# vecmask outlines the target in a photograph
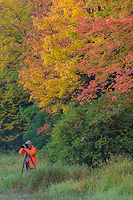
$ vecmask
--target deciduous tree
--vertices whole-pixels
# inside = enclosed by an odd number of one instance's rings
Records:
[[[1,18],[0,25],[0,56],[1,54],[0,61],[0,116],[1,138],[4,140],[12,140],[15,136],[21,132],[20,129],[24,129],[26,124],[21,123],[19,118],[17,118],[17,114],[19,110],[20,105],[25,107],[30,105],[28,101],[29,97],[29,93],[25,94],[22,87],[18,82],[18,71],[22,62],[23,58],[23,53],[22,48],[23,38],[26,33],[26,25],[30,16],[29,5],[25,5],[22,0],[13,0],[9,1],[0,1],[0,20]]]
[[[84,57],[82,61],[78,66],[82,66],[83,70],[90,76],[94,75],[95,79],[90,81],[89,85],[86,85],[86,87],[80,87],[82,90],[81,94],[78,95],[78,100],[83,102],[84,99],[88,101],[92,98],[96,98],[102,92],[108,92],[107,97],[110,97],[115,100],[122,94],[128,94],[127,101],[129,97],[132,100],[133,78],[133,67],[132,62],[133,64],[132,43],[133,38],[132,35],[132,25],[133,17],[131,14],[131,1],[126,1],[126,6],[124,7],[125,4],[121,5],[122,11],[121,15],[116,12],[115,15],[111,14],[103,18],[102,16],[94,17],[83,18],[79,18],[80,25],[77,29],[81,40],[86,40],[84,47],[79,50],[84,53]],[[113,4],[113,2],[116,3],[117,2],[113,0],[112,5],[110,2],[110,8]]]
[[[82,68],[75,68],[82,56],[79,53],[79,49],[83,46],[84,41],[79,42],[78,35],[74,30],[79,24],[77,17],[80,16],[85,17],[89,15],[85,7],[84,8],[85,3],[81,0],[73,1],[74,0],[68,1],[54,0],[49,8],[46,1],[43,5],[43,10],[37,14],[34,13],[32,17],[34,25],[37,30],[37,34],[33,34],[30,32],[26,37],[26,41],[31,48],[29,52],[25,56],[25,66],[20,70],[19,77],[20,82],[26,90],[28,88],[31,92],[31,99],[36,99],[38,102],[40,107],[44,107],[56,103],[56,106],[62,104],[62,108],[64,109],[65,104],[71,99],[75,98],[77,89],[81,83],[81,79],[83,78]]]

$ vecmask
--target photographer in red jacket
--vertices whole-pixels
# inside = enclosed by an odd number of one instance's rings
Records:
[[[29,168],[32,169],[35,167],[37,167],[36,158],[36,148],[32,145],[31,141],[28,140],[25,145],[22,145],[20,151],[19,149],[19,154],[24,154],[24,164],[26,169],[28,170]]]

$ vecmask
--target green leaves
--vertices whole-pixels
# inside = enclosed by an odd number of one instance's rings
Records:
[[[94,161],[99,160],[106,160],[106,158],[109,158],[111,153],[115,154],[126,153],[130,154],[132,150],[132,121],[133,117],[130,111],[131,107],[127,108],[121,106],[121,109],[117,109],[117,113],[111,109],[107,108],[107,109],[103,108],[102,104],[105,99],[105,95],[97,100],[90,101],[90,103],[86,103],[82,105],[75,107],[71,105],[66,113],[56,125],[53,130],[52,135],[51,142],[48,143],[44,149],[48,149],[48,156],[51,160],[55,161],[59,159],[65,162],[71,162],[71,158],[73,158],[72,162],[80,163],[87,163],[88,165],[92,165]],[[128,127],[128,130],[123,127]]]

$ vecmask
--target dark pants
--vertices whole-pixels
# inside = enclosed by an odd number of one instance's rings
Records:
[[[27,171],[30,167],[29,162],[26,162],[26,169]]]
[[[34,169],[32,168],[30,168],[29,162],[26,162],[26,170],[30,169]]]

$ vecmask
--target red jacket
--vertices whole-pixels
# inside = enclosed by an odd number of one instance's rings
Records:
[[[34,165],[35,163],[36,168],[37,167],[36,158],[36,149],[33,145],[31,148],[31,150],[27,149],[26,150],[22,148],[19,150],[19,154],[24,154],[25,157],[25,151],[29,154],[31,158],[30,158],[29,157],[29,162],[30,168],[34,168]],[[31,159],[33,160],[33,161],[33,162],[31,161]],[[25,162],[25,166],[26,168],[26,164]],[[33,165],[33,163],[34,162],[34,163]]]

